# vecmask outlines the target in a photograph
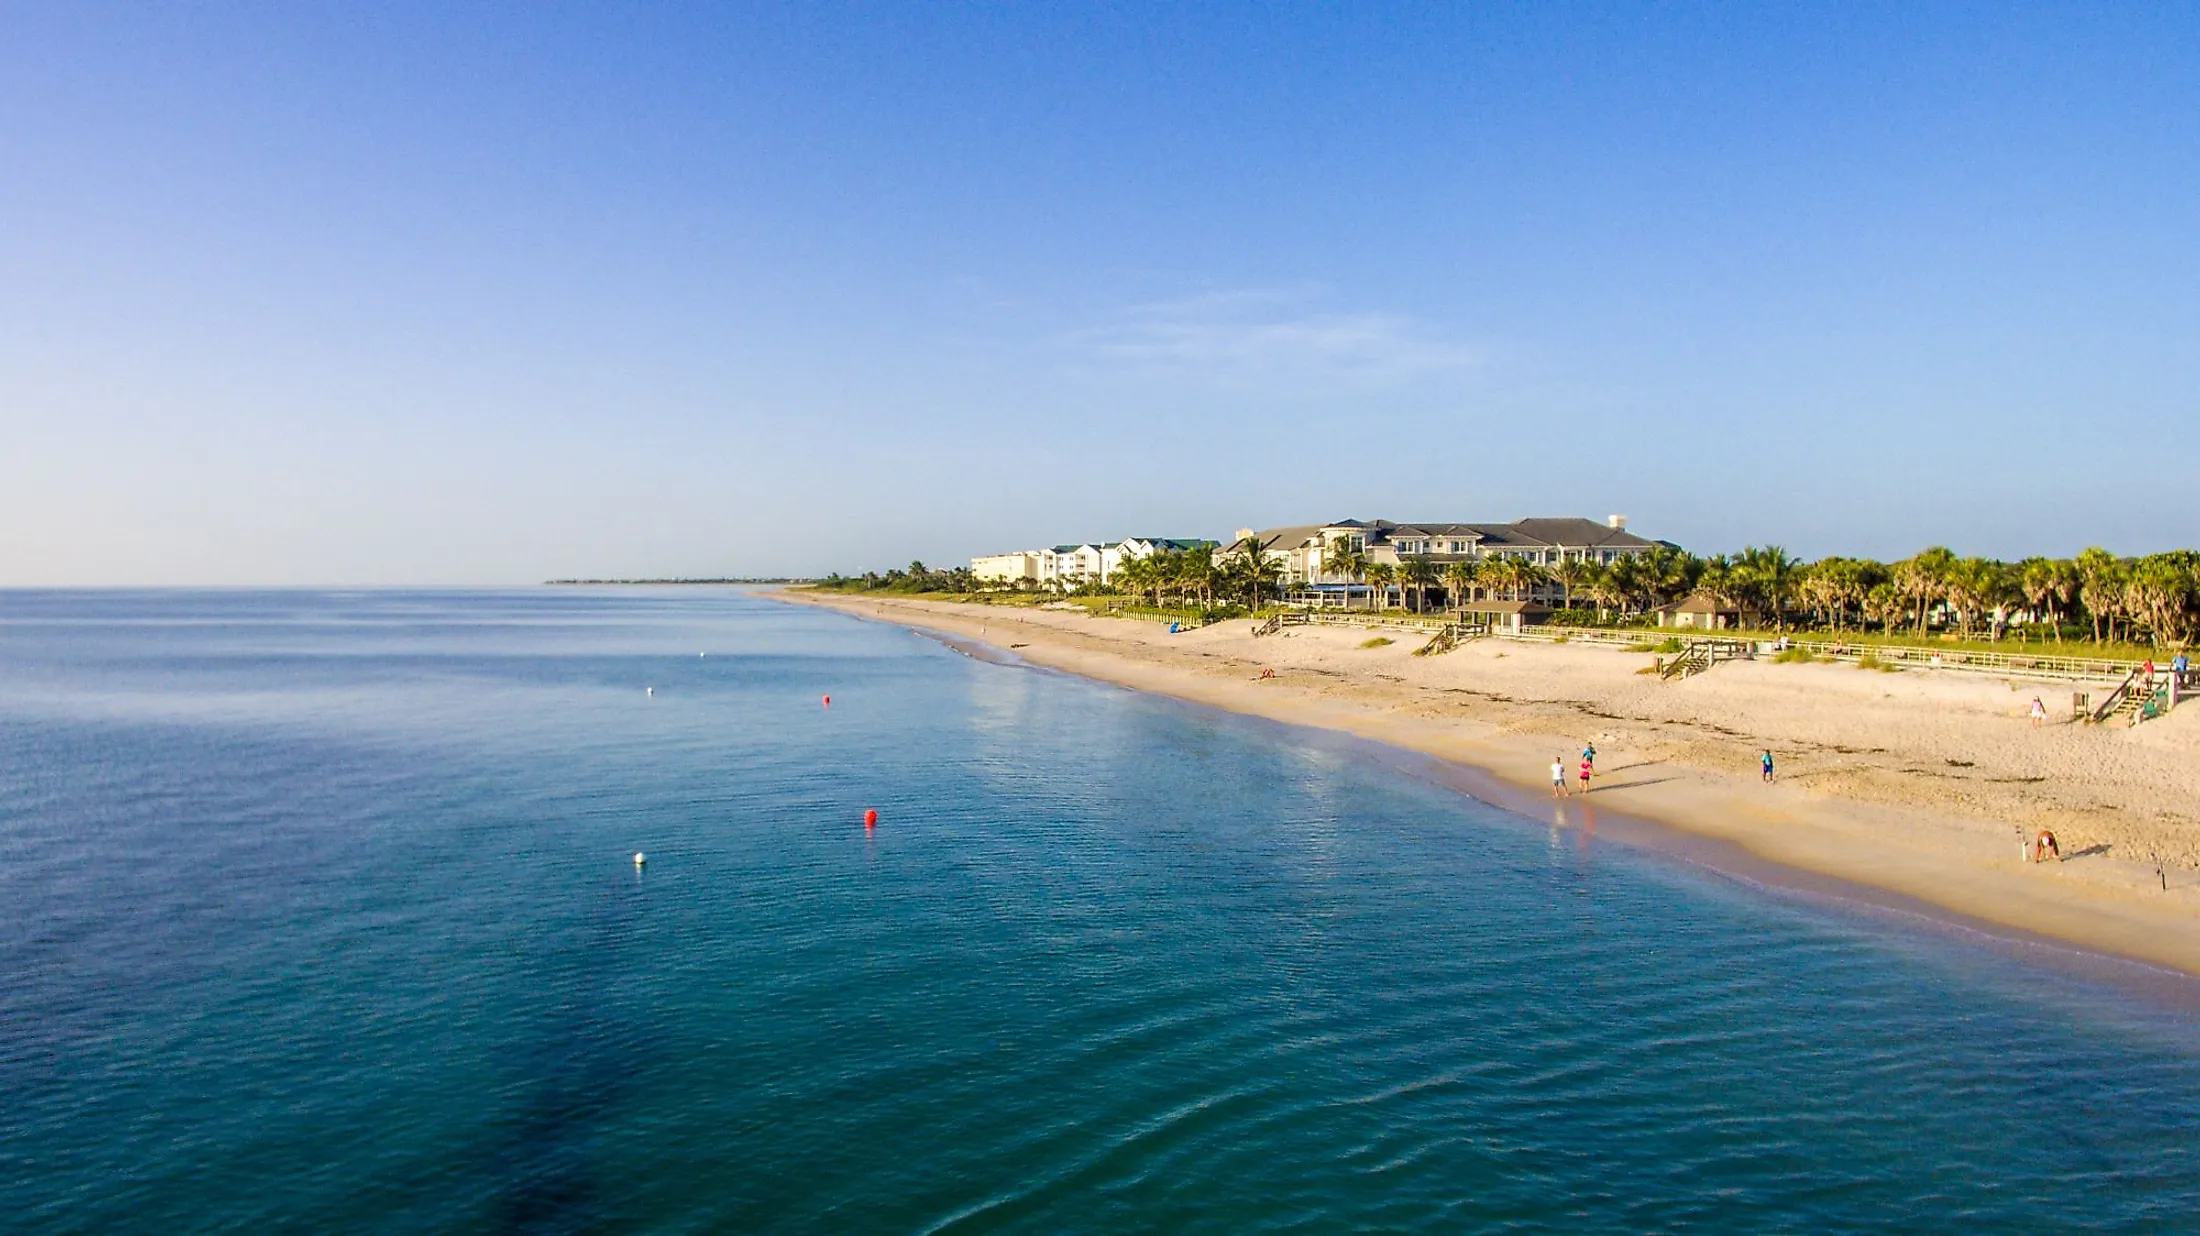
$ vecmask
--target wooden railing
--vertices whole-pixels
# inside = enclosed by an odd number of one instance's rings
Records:
[[[1789,637],[1783,646],[1807,651],[1816,659],[1855,662],[1867,657],[1888,665],[2057,680],[2096,682],[2125,680],[2138,668],[2138,662],[2029,652],[1987,652],[1939,647]],[[1410,611],[1320,608],[1290,611],[1280,616],[1279,626],[1313,624],[1411,632],[1431,638],[1453,622],[1451,614],[1415,614]],[[1672,628],[1599,628],[1546,625],[1487,629],[1487,635],[1522,642],[1563,642],[1635,650],[1677,636]],[[1181,621],[1190,627],[1200,620],[1183,612],[1118,602],[1109,605],[1109,613]],[[1781,645],[1779,638],[1753,633],[1750,638],[1719,641],[1766,651]],[[2200,672],[2189,672],[2172,693],[2171,706],[2200,688]]]
[[[1787,646],[1807,650],[1817,657],[1840,660],[1857,660],[1867,655],[1883,663],[1974,672],[2016,674],[2022,676],[2096,681],[2122,677],[2136,670],[2136,662],[2059,656],[2044,654],[1979,652],[1912,645],[1887,645],[1811,639],[1790,639]]]
[[[1460,643],[1488,635],[1491,628],[1481,623],[1451,623],[1442,628],[1422,647],[1414,652],[1414,656],[1426,656],[1439,655],[1454,650]]]
[[[1689,643],[1680,654],[1670,662],[1660,662],[1660,676],[1664,679],[1685,678],[1708,670],[1722,661],[1754,658],[1755,646],[1753,642],[1733,640],[1697,640]]]

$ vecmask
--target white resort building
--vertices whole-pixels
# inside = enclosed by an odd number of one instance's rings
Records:
[[[1213,550],[1216,541],[1187,538],[1133,537],[1116,542],[1055,545],[1047,548],[979,556],[971,559],[971,572],[976,578],[1015,584],[1023,580],[1039,586],[1071,589],[1087,583],[1107,584],[1125,561],[1141,559],[1159,551]]]

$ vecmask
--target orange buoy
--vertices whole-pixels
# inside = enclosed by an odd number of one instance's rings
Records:
[[[829,707],[831,702],[831,698],[829,694],[823,695],[823,706]]]
[[[864,814],[863,821],[867,830],[875,827],[878,820],[878,812],[874,809],[868,809]]]

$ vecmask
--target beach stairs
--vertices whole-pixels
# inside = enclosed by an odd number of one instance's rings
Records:
[[[2127,691],[2117,708],[2117,716],[2129,716],[2129,724],[2136,725],[2167,713],[2179,701],[2178,694],[2172,687],[2172,683],[2165,678],[2148,691],[2142,686]]]
[[[1451,623],[1439,629],[1433,637],[1412,655],[1422,657],[1438,655],[1451,651],[1463,643],[1489,634],[1489,629],[1485,624]]]
[[[2150,683],[2142,680],[2136,668],[2106,693],[2085,718],[2089,723],[2098,724],[2121,719],[2126,725],[2136,725],[2167,713],[2179,703],[2187,692],[2174,674],[2160,674]]]
[[[1750,642],[1735,640],[1699,640],[1690,642],[1672,661],[1660,663],[1660,679],[1669,680],[1682,679],[1707,671],[1720,662],[1743,659],[1753,659],[1754,649]]]
[[[1251,633],[1256,638],[1274,634],[1280,631],[1282,624],[1282,615],[1274,615],[1264,620],[1256,623]]]

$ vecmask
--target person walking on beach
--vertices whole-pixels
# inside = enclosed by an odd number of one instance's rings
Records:
[[[1584,763],[1593,767],[1594,760],[1596,756],[1596,751],[1592,741],[1585,744],[1582,754],[1582,759]]]
[[[1586,795],[1590,790],[1590,785],[1593,768],[1592,758],[1585,754],[1579,765],[1579,777],[1581,792]]]
[[[1771,752],[1767,749],[1762,752],[1760,760],[1762,781],[1770,784],[1774,779],[1774,760]]]
[[[1550,767],[1553,797],[1558,797],[1567,795],[1565,768],[1563,761],[1560,757],[1554,757]]]
[[[2029,713],[2031,722],[2035,729],[2043,724],[2046,718],[2046,708],[2041,697],[2035,696],[2030,705]]]

